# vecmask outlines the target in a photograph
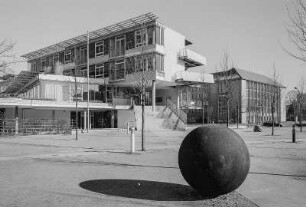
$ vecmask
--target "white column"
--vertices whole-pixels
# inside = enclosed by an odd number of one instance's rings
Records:
[[[155,108],[156,104],[156,81],[154,80],[152,80],[152,110],[154,113],[156,106]]]
[[[177,109],[181,108],[180,107],[180,94],[179,87],[177,87]]]

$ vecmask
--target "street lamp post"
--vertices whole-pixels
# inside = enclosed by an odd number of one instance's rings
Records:
[[[299,116],[300,129],[300,132],[302,132],[302,118],[301,113],[302,115],[301,107],[302,109],[301,104],[301,102],[302,94],[298,88],[296,87],[293,88],[296,89],[298,93],[297,100],[298,105],[299,109],[298,108],[299,113],[298,117]]]

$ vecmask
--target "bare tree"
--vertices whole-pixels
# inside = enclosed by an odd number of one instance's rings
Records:
[[[140,28],[137,32],[138,32],[138,36],[136,39],[136,43],[140,44],[141,49],[141,53],[136,58],[134,64],[132,64],[131,71],[128,72],[128,74],[131,74],[126,76],[126,82],[132,83],[135,94],[137,94],[138,98],[140,99],[142,111],[141,133],[142,141],[142,151],[146,151],[145,144],[145,114],[146,94],[146,90],[151,84],[154,79],[153,61],[153,57],[154,53],[148,51],[148,34],[146,25],[142,24]]]
[[[229,70],[232,68],[233,68],[233,63],[230,63],[229,55],[227,50],[225,50],[221,59],[220,66],[221,72],[222,70],[222,75],[219,76],[221,77],[217,77],[219,84],[220,89],[219,90],[221,97],[225,99],[227,112],[227,116],[226,121],[227,127],[229,127],[230,117],[230,105],[232,101],[233,95],[233,89],[234,91],[233,84],[233,79],[234,75],[233,70]]]
[[[298,87],[295,87],[296,91],[297,89],[298,95],[297,93],[297,98],[298,112],[300,127],[300,131],[302,132],[303,110],[304,102],[305,100],[303,95],[304,93],[304,89],[305,85],[304,80],[302,77],[299,82],[299,83]]]
[[[291,51],[285,48],[284,49],[287,53],[288,54],[294,58],[295,58],[304,62],[306,62],[306,9],[306,2],[303,0],[296,0],[294,6],[294,14],[291,13],[289,8],[287,8],[288,12],[289,20],[290,21],[287,27],[288,37],[290,41],[295,47],[296,51],[294,52]]]
[[[75,101],[75,115],[76,113],[75,119],[75,123],[76,133],[75,140],[78,140],[78,130],[79,120],[78,111],[79,107],[78,105],[80,93],[82,93],[83,92],[79,90],[82,85],[80,78],[84,76],[83,75],[80,70],[80,65],[79,67],[80,62],[78,57],[73,57],[74,63],[75,61],[75,66],[74,70],[71,70],[69,74],[66,74],[67,80],[67,82],[66,83],[69,90],[69,94],[71,94],[72,100]],[[55,70],[58,71],[59,73],[62,72],[62,69],[60,66]],[[86,95],[89,95],[89,90],[88,88],[88,94]]]
[[[6,74],[7,70],[10,65],[15,63],[20,62],[20,60],[16,60],[15,56],[12,53],[12,51],[15,45],[15,43],[11,43],[6,40],[4,40],[0,42],[0,72],[2,75]]]
[[[298,93],[296,90],[292,90],[291,92],[290,90],[286,96],[286,105],[290,106],[289,107],[288,110],[293,110],[293,118],[296,126],[296,119],[298,112],[298,105],[297,101]]]
[[[273,64],[273,80],[271,94],[271,107],[272,125],[272,133],[271,131],[272,136],[274,135],[275,117],[275,111],[277,110],[278,110],[280,106],[279,107],[280,92],[279,75],[276,70],[275,64]],[[279,112],[277,111],[277,115]],[[280,124],[279,122],[278,124]]]
[[[141,134],[142,140],[142,151],[146,151],[145,144],[145,114],[146,94],[146,89],[150,87],[153,80],[153,72],[155,71],[150,70],[146,70],[146,62],[148,61],[145,61],[149,54],[146,54],[142,53],[140,57],[140,66],[141,67],[136,70],[140,69],[140,71],[137,71],[132,74],[133,75],[129,75],[126,77],[126,81],[132,84],[133,89],[137,97],[140,101],[141,106],[142,110]]]
[[[207,80],[207,76],[204,72],[202,73],[201,74],[201,85],[200,83],[201,89],[201,98],[202,114],[202,125],[204,125],[205,117],[205,105],[207,104],[204,104],[209,102],[207,101],[208,95],[208,87]],[[209,114],[207,110],[207,115]],[[207,116],[207,120],[208,122],[208,118]],[[207,108],[208,110],[208,107]]]

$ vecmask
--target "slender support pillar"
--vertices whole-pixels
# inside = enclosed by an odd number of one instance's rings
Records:
[[[152,110],[154,113],[156,106],[156,81],[154,80],[152,80]]]
[[[87,127],[87,111],[82,112],[84,113],[83,120],[84,120],[84,124],[83,125],[85,131]]]
[[[113,110],[111,110],[111,128],[114,128],[115,126],[115,122],[114,124],[115,118],[115,111]]]
[[[177,109],[181,108],[180,107],[180,91],[178,87],[177,89]]]
[[[19,117],[18,112],[18,108],[16,105],[14,114],[15,116],[15,133],[17,136],[19,129]]]
[[[130,141],[131,139],[130,144],[130,149],[131,147],[130,152],[131,154],[135,152],[135,129],[133,126],[131,129]]]

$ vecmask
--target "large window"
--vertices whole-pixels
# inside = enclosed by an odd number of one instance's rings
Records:
[[[80,64],[83,64],[87,62],[87,48],[86,47],[82,47],[81,49],[80,47]]]
[[[41,67],[40,72],[44,72],[44,71],[46,67],[46,60],[44,57],[41,61]]]
[[[59,61],[59,55],[57,54],[56,53],[53,57],[53,65],[56,66],[56,65]]]
[[[164,29],[162,27],[156,26],[155,29],[155,43],[157,44],[164,45]]]
[[[95,48],[96,56],[99,56],[104,55],[104,42],[102,41],[97,42],[95,44]]]
[[[147,33],[146,29],[139,29],[141,30],[137,30],[135,33],[135,46],[138,47],[145,45],[147,41]]]
[[[128,57],[126,60],[126,74],[131,74],[135,72],[134,69],[135,65],[134,67],[134,61],[135,63],[134,58],[135,57]]]
[[[156,71],[160,72],[164,72],[164,56],[159,54],[156,54],[156,58],[155,63],[156,61],[156,65],[155,68],[156,66]]]
[[[97,64],[95,70],[96,68],[95,72],[96,70],[95,74],[96,72],[96,76],[94,77],[99,78],[101,77],[102,79],[104,76],[104,64],[103,63],[101,64]]]
[[[124,59],[116,61],[115,66],[115,68],[116,80],[121,79],[125,78],[124,77]]]
[[[154,38],[155,40],[154,33],[154,28],[155,27],[152,26],[148,27],[147,31],[148,37],[148,44],[150,45],[154,43]]]
[[[145,65],[146,60],[143,56],[139,55],[140,56],[136,56],[135,59],[135,72],[138,72],[143,70]]]
[[[89,68],[89,77],[91,78],[95,78],[96,77],[95,66],[96,65],[90,65]]]
[[[130,32],[126,34],[126,50],[133,49],[131,48],[135,48],[135,36],[134,32]]]
[[[64,58],[64,62],[66,63],[71,62],[72,58],[72,54],[70,49],[69,51],[65,51]]]

